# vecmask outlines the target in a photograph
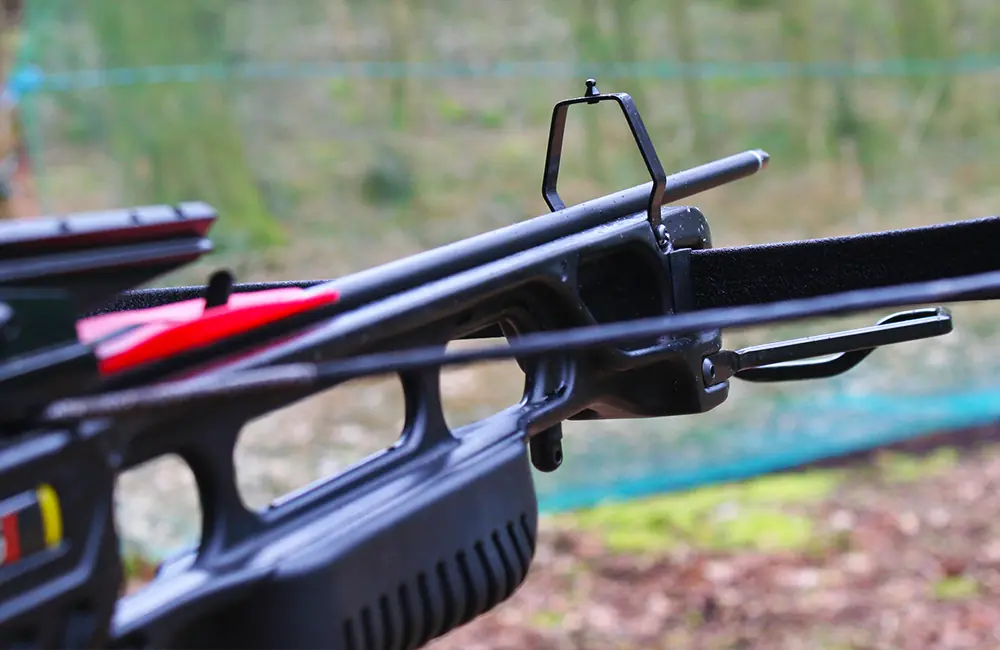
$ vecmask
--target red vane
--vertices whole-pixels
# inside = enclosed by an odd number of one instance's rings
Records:
[[[148,309],[111,313],[82,320],[78,324],[78,333],[82,342],[90,342],[132,325],[139,327],[98,345],[97,350],[102,374],[112,374],[166,358],[193,348],[201,347],[318,307],[334,304],[340,296],[337,292],[285,288],[265,291],[232,295],[226,305],[205,309],[203,299],[185,301]]]
[[[3,557],[0,557],[0,564],[15,562],[20,559],[21,552],[20,545],[20,539],[18,526],[17,513],[13,512],[6,515],[0,518],[0,526],[4,552]]]
[[[77,332],[81,342],[88,343],[135,325],[148,325],[152,323],[177,323],[200,319],[205,311],[205,300],[200,298],[177,302],[150,308],[113,312],[83,319],[77,322]],[[231,309],[272,303],[285,300],[299,300],[306,294],[304,289],[291,287],[254,292],[232,294],[225,306]]]

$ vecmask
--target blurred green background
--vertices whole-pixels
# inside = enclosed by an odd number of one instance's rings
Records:
[[[336,276],[543,213],[539,186],[552,104],[582,93],[584,78],[596,77],[603,92],[628,92],[635,98],[666,169],[679,170],[749,148],[764,148],[773,156],[767,172],[691,200],[708,215],[717,247],[910,226],[996,214],[1000,209],[1000,45],[1000,4],[986,0],[476,0],[87,0],[26,0],[10,82],[21,94],[19,107],[39,212],[52,213],[186,200],[209,201],[222,215],[215,236],[220,251],[204,263],[162,281],[199,282],[211,267],[228,266],[243,280]],[[834,381],[792,386],[733,386],[731,401],[709,415],[663,421],[568,423],[565,469],[538,479],[543,508],[560,509],[745,476],[936,430],[990,422],[1000,417],[995,324],[987,305],[956,307],[956,332],[942,339],[877,352],[864,367]],[[240,446],[240,487],[256,505],[392,442],[403,418],[398,386],[389,380],[360,382],[253,424]],[[620,113],[601,108],[571,112],[560,187],[569,204],[642,182],[646,175]],[[446,372],[445,391],[453,425],[516,401],[521,387],[513,364]],[[729,346],[874,322],[871,316],[728,335]],[[164,515],[136,535],[154,540],[176,530]],[[134,483],[169,491],[179,479],[167,471]]]

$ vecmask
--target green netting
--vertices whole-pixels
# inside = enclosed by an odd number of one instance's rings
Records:
[[[581,92],[583,78],[596,76],[603,91],[627,91],[635,97],[666,167],[680,169],[753,146],[769,150],[773,161],[766,174],[696,199],[711,221],[716,246],[923,224],[993,214],[999,210],[998,165],[1000,86],[1000,5],[994,2],[765,0],[749,1],[557,0],[408,1],[252,0],[50,0],[26,3],[25,46],[13,84],[18,89],[43,211],[58,212],[164,201],[206,200],[220,209],[222,251],[212,264],[230,263],[244,279],[336,275],[545,212],[538,188],[552,104]],[[1000,374],[993,358],[998,330],[987,306],[957,308],[957,332],[938,342],[916,343],[877,353],[865,366],[835,381],[787,387],[736,385],[730,402],[713,414],[662,421],[569,424],[566,468],[538,481],[545,507],[558,508],[745,475],[936,430],[992,421],[1000,414]],[[600,109],[571,114],[561,180],[564,198],[580,200],[644,181],[644,171],[620,117]],[[316,410],[304,440],[376,439],[378,400],[347,414]],[[730,344],[873,322],[871,318],[736,334]],[[484,380],[465,413],[494,407],[495,383]],[[314,462],[292,472],[314,478],[330,467]]]

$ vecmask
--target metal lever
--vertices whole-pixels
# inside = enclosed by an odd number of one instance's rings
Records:
[[[877,348],[887,345],[939,336],[951,332],[953,326],[950,312],[944,308],[932,308],[901,312],[885,317],[874,326],[750,347],[735,351],[722,350],[705,358],[702,364],[705,386],[717,384],[734,377],[751,382],[771,382],[826,378],[841,374],[857,366]],[[817,361],[813,358],[835,355],[832,359]]]
[[[558,211],[566,207],[557,190],[557,186],[568,107],[578,104],[594,104],[612,100],[619,105],[633,136],[652,181],[651,191],[647,203],[647,219],[655,232],[660,223],[660,210],[667,184],[667,177],[639,112],[631,96],[626,93],[601,93],[594,79],[587,79],[585,96],[559,102],[554,107],[551,120],[542,185],[542,195],[551,211]],[[757,155],[758,170],[766,163],[764,155]]]

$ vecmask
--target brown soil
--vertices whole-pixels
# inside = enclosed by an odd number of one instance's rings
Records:
[[[812,518],[834,542],[801,552],[766,553],[753,551],[711,552],[689,549],[640,558],[609,554],[596,536],[579,532],[545,531],[529,579],[511,599],[486,616],[432,644],[434,650],[536,650],[636,648],[706,649],[861,649],[1000,648],[1000,452],[982,451],[965,456],[955,467],[915,481],[892,482],[863,471],[822,502],[807,506]]]

